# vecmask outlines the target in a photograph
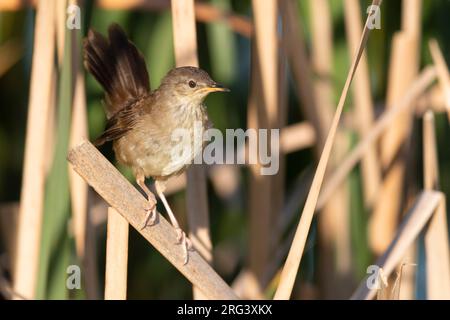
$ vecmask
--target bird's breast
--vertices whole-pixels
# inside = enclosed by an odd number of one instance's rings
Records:
[[[146,176],[157,177],[168,177],[181,172],[192,163],[194,158],[202,151],[203,145],[203,134],[207,127],[208,119],[206,111],[203,106],[191,107],[193,106],[183,106],[172,112],[152,113],[144,115],[136,126],[124,137],[118,140],[115,147],[117,157],[119,161],[132,167],[142,169]]]
[[[207,127],[208,118],[204,106],[191,106],[180,107],[173,115],[173,123],[177,125],[172,126],[169,145],[170,159],[166,164],[162,172],[163,177],[180,172],[193,162],[194,158],[201,153],[203,146],[203,134]]]

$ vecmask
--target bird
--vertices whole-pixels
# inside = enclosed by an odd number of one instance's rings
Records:
[[[103,88],[105,95],[103,102],[107,119],[105,131],[93,142],[98,147],[108,142],[112,142],[116,160],[120,163],[131,168],[137,184],[147,196],[148,206],[143,209],[146,213],[143,226],[153,225],[157,221],[156,199],[145,183],[145,178],[152,178],[157,195],[164,205],[177,236],[177,243],[183,246],[184,264],[188,262],[189,250],[192,250],[192,244],[180,226],[164,195],[167,180],[184,172],[201,151],[205,144],[201,141],[194,141],[189,145],[181,146],[188,151],[179,156],[174,156],[174,149],[180,141],[175,141],[174,134],[175,130],[183,129],[194,140],[203,138],[194,133],[195,125],[199,123],[203,131],[211,126],[204,101],[207,95],[213,92],[228,92],[229,90],[212,79],[207,72],[197,67],[187,66],[174,68],[166,74],[158,88],[151,90],[147,66],[142,54],[128,38],[126,34],[118,24],[114,23],[108,27],[108,38],[91,28],[83,42],[83,56],[85,68]]]

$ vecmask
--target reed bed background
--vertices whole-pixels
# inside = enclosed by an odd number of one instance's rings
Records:
[[[450,299],[450,267],[448,227],[450,184],[450,19],[450,2],[443,0],[364,1],[352,0],[166,0],[118,1],[42,0],[36,1],[1,0],[0,10],[0,299],[233,299],[238,298],[253,299]],[[100,134],[106,122],[101,102],[103,91],[90,75],[86,75],[81,59],[81,41],[91,27],[104,34],[111,22],[119,23],[146,58],[152,88],[156,88],[165,74],[175,66],[198,65],[233,91],[229,94],[207,97],[208,112],[215,127],[224,132],[228,128],[280,129],[280,171],[274,176],[260,176],[261,163],[243,166],[231,165],[193,166],[187,173],[170,180],[167,192],[171,206],[196,248],[185,266],[173,231],[163,217],[156,226],[141,230],[143,197],[133,185],[131,171],[116,164],[111,148],[102,148],[103,155],[88,142]],[[367,9],[371,4],[380,5],[381,29],[366,28]],[[367,287],[369,265],[381,266],[378,291]],[[68,29],[65,22],[74,14],[69,5],[80,7],[81,29]],[[81,269],[81,289],[70,289],[66,286],[75,265]]]

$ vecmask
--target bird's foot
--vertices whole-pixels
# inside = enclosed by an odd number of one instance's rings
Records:
[[[186,265],[188,263],[189,257],[189,251],[193,249],[192,243],[185,233],[182,229],[178,227],[178,228],[175,229],[177,234],[177,244],[181,244],[182,247],[184,252],[184,263],[182,264]]]
[[[141,229],[141,230],[148,226],[151,226],[155,224],[157,219],[157,216],[156,205],[151,206],[153,207],[145,208],[146,214],[144,223]]]
[[[145,208],[144,209],[146,213],[144,223],[141,229],[141,230],[145,228],[147,225],[151,226],[155,224],[157,219],[156,200],[156,198],[152,195],[150,196],[149,197],[148,202],[149,206]]]

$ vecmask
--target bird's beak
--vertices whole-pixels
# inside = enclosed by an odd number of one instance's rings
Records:
[[[205,89],[208,93],[211,92],[230,92],[230,89],[226,88],[222,85],[217,83],[214,83],[214,84],[210,86],[205,88]]]

